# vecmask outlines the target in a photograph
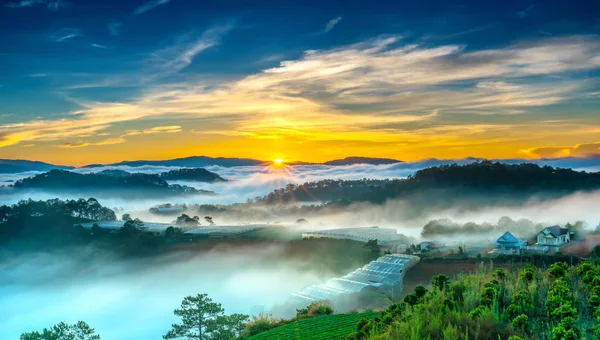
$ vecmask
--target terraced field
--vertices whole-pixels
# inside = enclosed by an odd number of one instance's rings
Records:
[[[339,339],[346,335],[355,331],[357,323],[363,318],[370,319],[374,318],[381,313],[375,312],[366,312],[364,313],[338,314],[330,315],[296,321],[256,335],[249,339],[253,340],[320,340]]]

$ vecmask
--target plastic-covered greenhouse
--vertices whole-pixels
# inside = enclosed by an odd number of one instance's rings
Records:
[[[346,239],[364,242],[371,240],[377,240],[379,244],[383,245],[400,241],[401,237],[397,232],[397,230],[392,228],[369,227],[367,228],[343,228],[317,231],[303,232],[303,238],[323,238]]]
[[[402,283],[405,272],[420,261],[418,257],[409,255],[391,254],[382,257],[340,278],[334,278],[323,284],[310,286],[298,293],[293,295],[295,301],[299,304],[309,304],[316,301],[328,300],[332,302],[347,295],[356,294],[360,294],[368,292],[378,292],[390,296],[398,297],[402,289]]]

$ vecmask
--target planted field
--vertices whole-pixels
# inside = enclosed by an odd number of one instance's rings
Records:
[[[330,315],[306,319],[290,323],[256,335],[250,338],[252,340],[284,340],[288,339],[311,340],[339,339],[346,335],[355,331],[357,324],[362,318],[372,319],[381,313],[375,312],[366,312],[364,313],[340,314]]]

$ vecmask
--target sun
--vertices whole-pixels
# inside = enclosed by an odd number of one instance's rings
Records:
[[[276,166],[281,166],[283,164],[283,160],[279,158],[277,158],[273,160],[273,164]]]

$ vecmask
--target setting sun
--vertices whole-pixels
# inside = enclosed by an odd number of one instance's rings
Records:
[[[283,164],[283,160],[279,158],[277,158],[273,160],[273,164],[276,166],[281,166]]]

